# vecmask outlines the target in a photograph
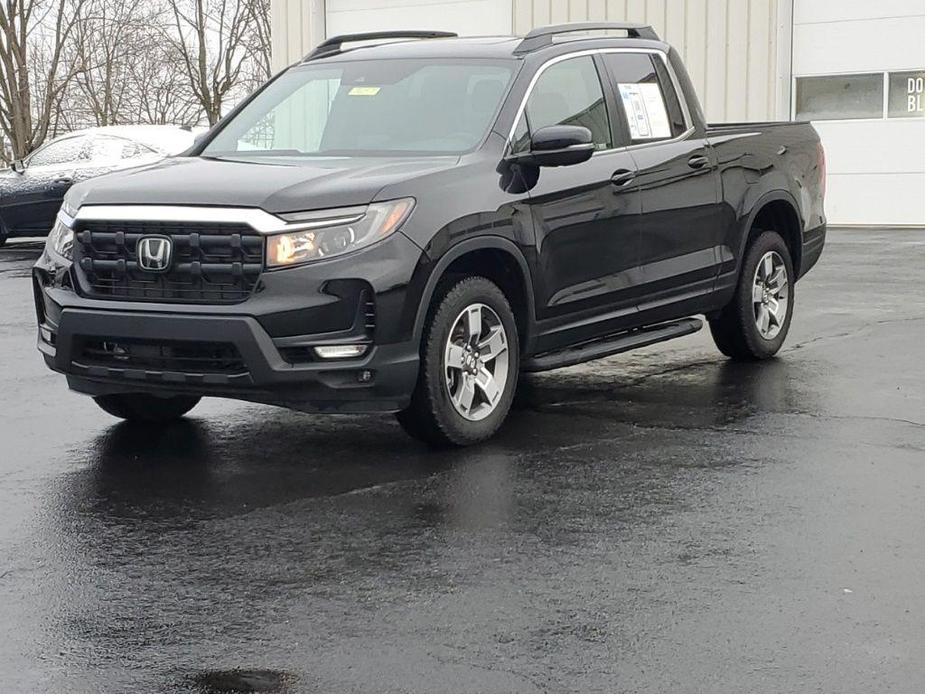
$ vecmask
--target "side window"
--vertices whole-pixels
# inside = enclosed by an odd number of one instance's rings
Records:
[[[530,130],[526,115],[523,116],[518,122],[514,132],[514,137],[512,145],[512,152],[516,154],[527,152],[530,148]]]
[[[90,161],[101,164],[120,161],[122,152],[125,141],[119,138],[98,135],[92,138],[89,149],[89,153],[88,157]]]
[[[70,137],[47,144],[37,151],[28,159],[28,166],[48,166],[65,164],[78,161],[82,158],[87,141],[87,137]]]
[[[527,101],[526,114],[530,130],[534,132],[540,128],[552,125],[576,125],[588,128],[591,132],[597,149],[610,149],[613,145],[610,123],[600,79],[592,57],[582,56],[555,63],[544,71],[537,80]]]
[[[683,134],[687,129],[679,97],[671,80],[668,72],[661,60],[649,54],[635,53],[610,53],[603,56],[617,86],[618,100],[622,106],[632,143],[636,144],[674,138]]]

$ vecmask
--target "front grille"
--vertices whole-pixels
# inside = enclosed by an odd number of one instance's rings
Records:
[[[103,367],[121,370],[132,369],[136,370],[193,374],[220,374],[233,375],[247,373],[248,369],[234,344],[215,342],[85,338],[78,341],[73,361],[84,367]]]
[[[222,304],[239,303],[248,298],[256,287],[263,269],[264,238],[247,225],[192,223],[132,222],[92,221],[85,223],[77,233],[74,252],[83,292],[90,297],[141,301]],[[172,265],[167,272],[149,272],[139,268],[136,250],[139,239],[147,235],[168,236],[173,244]]]

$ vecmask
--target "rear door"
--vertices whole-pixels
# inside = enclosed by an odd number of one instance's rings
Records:
[[[703,132],[698,131],[681,99],[679,87],[662,52],[620,51],[603,54],[619,105],[619,113],[630,142],[630,151],[638,168],[637,182],[641,196],[642,212],[640,223],[640,262],[642,273],[642,297],[638,308],[644,311],[708,296],[712,291],[718,268],[718,247],[722,243],[721,190],[715,155]],[[688,306],[679,312],[693,312]]]
[[[529,134],[545,126],[562,124],[583,126],[591,130],[597,150],[589,161],[572,166],[539,168],[537,184],[530,190],[528,203],[533,217],[538,257],[537,310],[541,325],[540,349],[547,349],[613,331],[627,314],[636,313],[633,287],[638,281],[638,229],[635,225],[642,206],[634,182],[636,164],[623,143],[616,141],[610,115],[616,105],[605,93],[599,73],[604,67],[591,54],[565,58],[547,65],[540,73],[527,100],[525,111],[515,131],[515,152],[529,146]]]

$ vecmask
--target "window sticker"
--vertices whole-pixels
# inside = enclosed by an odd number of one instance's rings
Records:
[[[618,86],[626,114],[632,140],[671,138],[671,128],[665,103],[659,85],[655,83],[620,83]]]
[[[350,89],[349,94],[351,96],[374,96],[378,94],[381,88],[374,86],[356,86]]]

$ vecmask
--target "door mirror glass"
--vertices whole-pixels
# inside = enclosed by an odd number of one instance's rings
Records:
[[[530,139],[530,150],[512,157],[513,162],[536,166],[567,166],[581,163],[590,159],[596,149],[591,131],[584,126],[555,125],[539,128]]]

